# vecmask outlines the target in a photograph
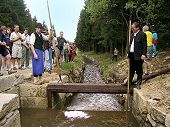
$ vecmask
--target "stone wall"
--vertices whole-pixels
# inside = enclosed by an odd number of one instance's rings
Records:
[[[21,127],[20,118],[19,107],[20,109],[19,102],[19,96],[16,94],[10,94],[0,93],[0,101],[1,99],[0,104],[0,127]]]
[[[28,83],[26,82],[19,85],[19,93],[21,105],[22,108],[33,108],[44,109],[48,108],[47,91],[47,86],[49,85],[49,81],[48,83],[45,83],[41,85],[36,85],[32,83]],[[66,96],[68,95],[64,93],[62,94],[56,94],[54,95],[52,101],[53,99],[53,106],[55,106],[60,100],[63,104],[63,100],[64,101]],[[67,82],[68,81],[68,77],[66,76],[62,76],[62,78],[63,82]],[[53,81],[58,83],[57,81]]]
[[[35,85],[30,83],[26,83],[24,84],[20,84],[19,87],[20,95],[21,107],[24,108],[37,108],[44,109],[48,107],[47,98],[47,89],[46,91],[48,84],[39,85]]]
[[[0,93],[3,93],[1,92],[6,93],[19,94],[18,88],[19,84],[23,83],[26,78],[27,80],[28,76],[29,75],[29,79],[30,77],[31,79],[31,73],[30,75],[28,73],[27,76],[20,74],[12,74],[14,75],[9,75],[0,77]]]
[[[30,78],[31,78],[31,74],[28,74],[28,73],[24,75],[22,74],[15,74],[3,76],[0,77],[0,127],[21,127],[20,118],[20,114],[19,110],[20,106],[19,95],[19,84],[23,83],[25,79]]]
[[[170,114],[168,114],[157,107],[155,106],[157,102],[156,100],[148,99],[144,98],[142,95],[141,91],[136,89],[134,89],[133,98],[133,100],[132,111],[137,120],[139,121],[140,127],[170,127]]]

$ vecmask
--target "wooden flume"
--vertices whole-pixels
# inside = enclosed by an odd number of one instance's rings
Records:
[[[62,82],[61,73],[61,72],[58,60],[58,50],[57,50],[54,38],[55,29],[53,24],[52,26],[52,22],[51,18],[49,5],[48,0],[47,1],[48,14],[50,23],[51,31],[50,29],[51,39],[53,46],[56,58],[56,59],[55,63],[56,61],[57,72],[59,76],[59,77],[60,80],[58,80]]]

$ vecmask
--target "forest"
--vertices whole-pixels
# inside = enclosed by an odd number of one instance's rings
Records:
[[[170,9],[169,11],[170,4],[170,0],[85,0],[85,5],[80,14],[75,42],[81,51],[93,51],[97,53],[100,52],[107,53],[113,53],[113,48],[117,48],[122,56],[126,54],[126,47],[128,44],[129,19],[133,22],[136,21],[140,23],[141,29],[144,25],[148,25],[150,27],[150,31],[157,31],[159,38],[158,46],[159,50],[168,50],[170,47]]]
[[[136,21],[140,22],[141,26],[147,25],[150,27],[150,31],[157,31],[159,37],[159,41],[158,46],[159,50],[168,50],[170,47],[170,9],[169,11],[170,4],[170,0],[85,0],[85,5],[80,14],[79,21],[77,27],[77,32],[75,40],[77,47],[82,51],[90,51],[101,52],[106,53],[104,52],[112,53],[114,48],[117,48],[122,56],[126,54],[126,49],[128,42],[129,20]],[[35,24],[38,22],[36,16],[32,17],[29,10],[26,6],[23,0],[0,0],[0,26],[5,25],[12,28],[14,24],[18,24],[20,26],[20,30],[22,30],[26,27],[30,28],[30,32],[34,31]],[[43,26],[46,27],[45,22],[43,22]]]
[[[26,8],[26,6],[24,2],[24,0],[0,0],[0,26],[5,25],[8,27],[13,28],[14,25],[17,24],[20,26],[20,30],[22,30],[26,27],[29,28],[30,32],[34,31],[35,25],[37,22],[37,20],[35,16],[34,15],[33,19],[28,8]]]

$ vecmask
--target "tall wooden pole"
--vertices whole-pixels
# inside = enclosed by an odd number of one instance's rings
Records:
[[[130,99],[130,93],[129,95],[130,89],[130,83],[131,85],[130,80],[130,58],[128,58],[128,80],[127,93],[127,100],[126,111],[129,111]],[[131,25],[132,21],[131,23],[132,14],[132,10],[130,7],[129,14],[129,26],[128,39],[128,43],[130,46],[131,36]]]
[[[129,109],[129,105],[130,95],[129,96],[130,88],[130,58],[128,58],[128,80],[127,93],[127,100],[126,111],[130,110]],[[131,20],[129,20],[129,32],[128,36],[129,34],[128,39],[129,37],[128,41],[129,39],[129,44],[130,44],[131,30]]]
[[[53,26],[52,25],[51,17],[50,13],[51,15],[50,11],[49,4],[48,0],[47,1],[48,14],[50,23],[50,27],[52,28]]]
[[[50,38],[52,38],[51,42],[52,40],[54,51],[55,51],[56,61],[57,70],[59,77],[60,80],[58,80],[62,82],[61,73],[59,64],[58,59],[58,50],[57,50],[54,38],[54,34],[55,30],[53,24],[52,26],[52,22],[51,18],[49,5],[48,0],[47,1],[48,14],[49,18],[51,30],[50,33],[52,37]]]

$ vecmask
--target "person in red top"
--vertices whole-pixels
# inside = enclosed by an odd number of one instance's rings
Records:
[[[154,31],[152,32],[153,38],[153,49],[152,58],[154,58],[157,54],[157,47],[158,39],[158,35],[156,31]]]

